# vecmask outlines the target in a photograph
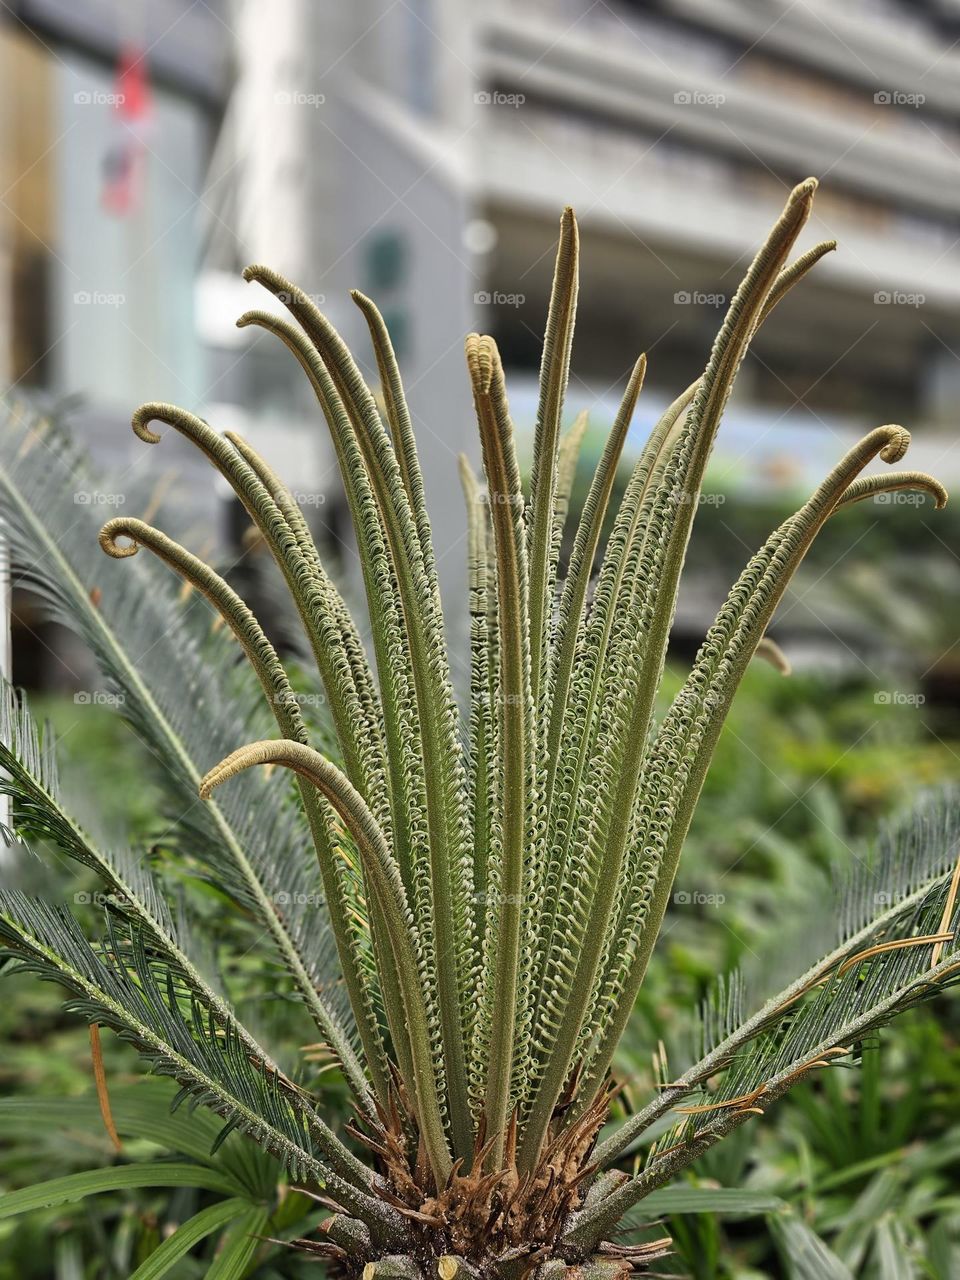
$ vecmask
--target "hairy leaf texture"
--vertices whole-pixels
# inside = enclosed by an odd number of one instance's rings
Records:
[[[206,973],[157,876],[133,853],[101,839],[65,799],[51,754],[13,690],[0,688],[0,789],[13,798],[17,837],[54,848],[98,873],[115,897],[98,941],[62,910],[9,892],[0,899],[0,938],[21,965],[68,988],[75,1011],[127,1039],[189,1098],[253,1139],[334,1212],[299,1249],[334,1262],[350,1280],[560,1279],[568,1273],[615,1280],[661,1256],[670,1243],[617,1244],[617,1222],[719,1139],[765,1110],[795,1082],[845,1056],[895,1013],[955,981],[960,883],[956,795],[928,798],[882,841],[876,860],[842,888],[834,933],[800,957],[772,997],[743,974],[724,976],[703,1012],[698,1061],[671,1080],[661,1056],[658,1096],[598,1143],[613,1093],[613,1059],[654,951],[689,825],[728,709],[755,653],[789,667],[765,634],[784,591],[822,527],[858,501],[903,488],[946,501],[939,482],[917,471],[866,472],[875,461],[899,464],[910,436],[896,424],[870,431],[748,561],[715,619],[674,702],[658,722],[655,714],[682,572],[708,462],[740,366],[763,322],[835,245],[826,241],[789,260],[816,194],[812,178],[792,192],[733,299],[702,373],[664,412],[631,465],[618,510],[610,509],[648,361],[637,357],[580,513],[569,510],[587,419],[566,420],[564,400],[573,358],[581,243],[572,209],[562,215],[543,347],[530,484],[523,483],[500,354],[492,336],[469,334],[465,357],[478,428],[481,471],[460,459],[467,527],[470,668],[466,716],[455,702],[424,483],[401,375],[386,323],[370,298],[352,294],[368,330],[379,386],[370,386],[343,340],[307,294],[264,265],[244,272],[286,306],[288,317],[253,309],[237,323],[265,328],[286,346],[308,379],[333,446],[356,538],[369,625],[358,625],[323,563],[306,520],[277,472],[245,441],[176,406],[147,402],[132,416],[135,435],[151,446],[172,432],[200,451],[233,489],[281,572],[331,714],[321,734],[302,712],[287,663],[248,604],[214,568],[145,519],[119,515],[97,532],[88,507],[63,504],[84,468],[62,431],[21,410],[6,409],[0,430],[0,509],[17,576],[87,642],[154,760],[171,821],[169,855],[213,878],[256,924],[354,1092],[357,1114],[346,1133],[371,1155],[365,1162],[322,1119],[320,1103],[275,1064]],[[203,1211],[168,1242],[157,1266],[233,1219],[214,1271],[237,1275],[251,1255],[242,1234],[267,1222],[262,1207],[228,1201],[220,1216]],[[646,1163],[631,1178],[608,1166],[643,1145]],[[190,587],[188,607],[172,588],[171,571]]]

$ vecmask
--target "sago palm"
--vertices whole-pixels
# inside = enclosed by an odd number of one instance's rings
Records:
[[[907,487],[946,501],[938,482],[911,470],[864,476],[872,461],[899,462],[910,438],[899,425],[870,431],[750,560],[723,605],[676,699],[658,721],[656,705],[680,577],[706,464],[736,375],[756,328],[833,244],[825,242],[787,263],[815,196],[813,179],[796,187],[735,296],[702,375],[665,411],[635,463],[603,553],[600,534],[646,365],[638,359],[588,494],[563,575],[558,560],[583,424],[560,432],[577,301],[578,230],[571,210],[563,214],[545,338],[529,492],[523,490],[499,354],[491,337],[469,335],[465,351],[482,447],[483,481],[462,461],[469,533],[470,692],[465,726],[454,694],[418,453],[388,330],[370,299],[353,295],[368,325],[381,383],[376,398],[341,339],[305,293],[262,265],[244,272],[284,302],[292,320],[253,310],[239,320],[279,336],[310,380],[331,433],[354,526],[369,615],[370,655],[289,491],[247,442],[169,404],[147,403],[133,415],[136,435],[157,445],[162,423],[197,446],[231,485],[284,576],[319,671],[330,720],[318,751],[297,689],[256,617],[219,573],[147,522],[120,515],[99,532],[101,549],[118,560],[149,550],[213,606],[221,632],[202,639],[151,567],[94,565],[85,507],[57,515],[50,484],[70,485],[74,460],[57,432],[17,410],[3,430],[1,486],[7,537],[19,572],[92,647],[129,717],[156,757],[172,815],[165,855],[211,879],[256,926],[353,1092],[356,1118],[338,1134],[298,1068],[279,1064],[240,1020],[187,928],[191,911],[169,905],[162,866],[98,841],[62,801],[53,762],[19,699],[6,690],[2,755],[18,831],[98,870],[110,890],[105,931],[95,942],[66,910],[7,891],[0,907],[2,942],[23,967],[67,986],[78,1015],[127,1039],[193,1103],[208,1107],[278,1160],[294,1183],[330,1205],[331,1217],[297,1245],[364,1277],[554,1277],[573,1267],[598,1279],[645,1267],[670,1241],[625,1244],[618,1223],[643,1220],[643,1199],[809,1074],[847,1056],[896,1011],[943,987],[956,971],[957,817],[951,797],[931,798],[838,893],[833,930],[785,989],[758,999],[736,978],[721,984],[702,1021],[702,1058],[671,1080],[662,1057],[657,1093],[638,1113],[610,1124],[615,1053],[655,948],[691,816],[728,708],[791,577],[823,524],[852,503]],[[268,737],[248,679],[231,664],[227,630],[240,643],[277,727]],[[617,1165],[641,1146],[646,1156],[630,1174]],[[300,806],[291,805],[284,770],[295,774]]]

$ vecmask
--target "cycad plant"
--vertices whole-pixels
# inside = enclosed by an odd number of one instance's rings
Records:
[[[598,551],[613,482],[645,372],[638,359],[581,513],[563,580],[557,567],[581,428],[560,432],[577,301],[578,231],[571,210],[563,214],[544,346],[530,488],[523,490],[498,349],[490,337],[469,335],[465,354],[482,445],[483,482],[462,462],[469,532],[470,692],[465,726],[454,695],[418,453],[389,334],[372,301],[353,295],[368,324],[381,384],[376,398],[337,333],[304,293],[262,265],[245,271],[284,303],[292,320],[253,310],[238,323],[266,327],[290,349],[311,382],[331,434],[353,520],[369,615],[370,653],[322,562],[298,507],[273,470],[243,440],[169,404],[147,403],[133,415],[136,435],[156,445],[161,422],[199,447],[236,492],[285,579],[317,665],[330,719],[320,738],[308,724],[301,695],[254,615],[218,572],[148,523],[123,515],[106,522],[99,545],[116,560],[150,550],[219,614],[219,634],[201,639],[150,566],[96,566],[71,514],[61,527],[49,498],[51,476],[72,474],[67,446],[41,423],[11,414],[3,436],[0,488],[13,559],[58,616],[81,632],[157,762],[172,816],[153,862],[97,841],[62,801],[53,760],[19,699],[5,693],[2,758],[18,832],[98,870],[109,889],[105,929],[94,941],[66,910],[7,891],[0,907],[2,941],[20,965],[68,987],[76,1013],[132,1042],[154,1070],[179,1082],[181,1098],[209,1108],[276,1158],[294,1183],[330,1206],[331,1214],[299,1247],[371,1277],[554,1276],[572,1267],[601,1278],[645,1267],[670,1241],[625,1242],[617,1223],[644,1215],[643,1199],[813,1071],[845,1057],[894,1012],[941,988],[956,971],[957,817],[949,797],[929,800],[839,894],[835,928],[786,989],[758,1001],[739,979],[722,983],[703,1020],[702,1059],[671,1080],[662,1057],[656,1097],[602,1134],[616,1091],[613,1061],[664,919],[682,845],[726,711],[791,577],[823,523],[851,503],[906,487],[946,500],[941,485],[919,472],[862,475],[873,459],[898,463],[909,441],[899,425],[871,430],[747,564],[715,620],[681,690],[659,722],[655,710],[679,580],[707,461],[731,387],[756,328],[833,243],[820,244],[788,265],[817,184],[798,185],[744,278],[701,376],[666,410],[635,463],[606,548]],[[277,1062],[240,1020],[190,930],[191,906],[170,903],[165,862],[209,879],[256,928],[353,1092],[356,1118],[337,1134],[301,1068]],[[224,632],[238,640],[277,726],[270,738]],[[632,1174],[617,1165],[641,1146],[646,1155]],[[284,771],[295,773],[300,805],[292,804]]]

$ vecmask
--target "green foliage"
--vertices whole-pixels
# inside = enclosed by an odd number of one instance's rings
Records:
[[[843,886],[833,926],[774,994],[741,974],[723,980],[705,1008],[698,1060],[675,1079],[663,1072],[656,1098],[594,1145],[609,1104],[609,1070],[654,952],[698,798],[731,703],[791,578],[828,519],[861,500],[902,488],[946,498],[939,483],[917,472],[864,475],[872,462],[898,463],[910,442],[901,426],[879,426],[847,453],[805,503],[777,527],[742,572],[669,706],[657,705],[679,584],[707,462],[735,377],[757,327],[832,244],[787,261],[814,199],[812,179],[796,188],[737,292],[702,376],[669,407],[632,470],[589,591],[622,446],[646,367],[639,359],[576,528],[566,580],[558,566],[582,423],[560,432],[577,297],[578,235],[572,212],[564,211],[547,326],[529,493],[521,482],[502,367],[494,340],[471,334],[465,350],[480,435],[485,486],[462,464],[470,538],[471,706],[466,737],[457,711],[420,470],[397,363],[376,307],[358,294],[378,363],[383,412],[338,334],[305,294],[264,266],[245,272],[284,302],[293,321],[251,311],[239,323],[265,326],[287,345],[313,386],[333,441],[356,534],[369,617],[373,665],[290,493],[247,443],[176,407],[151,402],[134,414],[134,433],[155,446],[160,422],[198,447],[232,486],[280,569],[314,657],[329,711],[336,758],[317,750],[285,667],[256,617],[221,575],[155,527],[121,515],[99,530],[100,549],[120,561],[145,548],[209,602],[227,632],[205,632],[146,556],[107,572],[82,513],[50,498],[76,488],[81,462],[54,428],[11,410],[0,439],[0,496],[15,565],[55,615],[88,641],[127,719],[149,747],[171,823],[162,872],[138,851],[106,838],[65,801],[53,755],[22,701],[7,687],[0,703],[0,757],[18,836],[94,871],[111,891],[103,929],[11,888],[0,895],[0,938],[16,969],[66,986],[72,1012],[132,1043],[154,1072],[177,1082],[176,1105],[203,1106],[225,1122],[196,1166],[124,1166],[13,1194],[8,1212],[164,1174],[219,1192],[143,1260],[133,1276],[163,1276],[216,1233],[220,1274],[242,1274],[254,1257],[248,1241],[269,1204],[210,1176],[209,1161],[242,1134],[337,1212],[301,1249],[342,1262],[350,1274],[417,1275],[420,1265],[512,1277],[530,1265],[588,1264],[603,1278],[660,1257],[667,1243],[611,1244],[618,1220],[810,1073],[852,1053],[882,1023],[948,984],[957,970],[956,801],[950,794],[929,797],[885,836],[873,863]],[[355,1096],[356,1126],[337,1134],[309,1090],[259,1042],[206,962],[190,902],[172,909],[169,874],[207,878],[254,927]],[[802,1224],[784,1217],[777,1229],[798,1257],[828,1258]],[[624,1178],[608,1169],[640,1143],[645,1165]],[[295,778],[299,806],[286,779],[249,771],[280,764]],[[360,1139],[379,1159],[362,1161],[347,1139]],[[232,641],[248,661],[238,672]]]
[[[113,1117],[124,1144],[123,1159],[135,1157],[137,1162],[115,1164],[54,1179],[6,1195],[0,1202],[4,1219],[30,1211],[59,1231],[74,1226],[62,1238],[79,1244],[81,1233],[99,1223],[89,1212],[89,1197],[95,1197],[111,1241],[101,1243],[103,1274],[113,1280],[129,1280],[139,1265],[177,1262],[187,1248],[233,1221],[211,1266],[210,1274],[239,1277],[282,1262],[286,1271],[287,1258],[282,1247],[271,1245],[264,1237],[283,1235],[316,1219],[315,1207],[305,1197],[288,1193],[280,1204],[276,1163],[235,1135],[211,1152],[222,1126],[213,1114],[170,1109],[178,1090],[166,1082],[142,1080],[132,1085],[112,1085],[110,1092]],[[52,1098],[13,1098],[0,1101],[0,1123],[6,1141],[27,1144],[41,1133],[55,1141],[61,1161],[88,1161],[102,1124],[96,1097]],[[140,1212],[127,1212],[138,1207],[128,1193],[132,1188],[198,1188],[166,1198],[160,1221],[172,1225],[167,1237],[178,1241],[161,1254],[146,1225],[152,1216],[155,1197],[139,1202]],[[21,1275],[34,1275],[24,1259]],[[158,1153],[176,1158],[157,1159]]]

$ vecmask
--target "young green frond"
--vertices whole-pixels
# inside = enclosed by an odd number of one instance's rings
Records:
[[[443,1131],[435,1068],[432,1059],[426,1010],[417,967],[413,928],[399,871],[384,837],[362,798],[340,771],[317,752],[296,742],[271,740],[242,747],[206,775],[201,784],[200,796],[207,800],[214,789],[250,766],[279,763],[295,771],[323,794],[344,821],[361,855],[367,887],[375,895],[385,926],[389,949],[379,953],[379,971],[385,974],[392,964],[395,984],[403,999],[403,1009],[387,1008],[394,1040],[407,1039],[414,1072],[412,1084],[417,1107],[416,1116],[438,1185],[442,1185],[450,1171],[451,1161]]]
[[[488,902],[484,946],[491,959],[481,1015],[489,1024],[484,1121],[494,1139],[493,1158],[501,1162],[505,1151],[515,1059],[522,1055],[527,1032],[520,1003],[530,997],[520,971],[526,967],[521,940],[524,906],[534,901],[531,812],[534,808],[534,707],[530,684],[529,589],[524,529],[524,503],[499,354],[491,338],[469,335],[465,348],[482,445],[496,574],[498,637],[498,675],[496,704],[499,776],[500,875],[496,897]]]
[[[757,329],[834,244],[827,241],[788,261],[816,193],[812,178],[796,187],[738,289],[701,376],[666,409],[633,463],[606,547],[600,545],[648,362],[637,358],[581,510],[566,529],[587,418],[565,419],[581,252],[575,215],[563,211],[543,349],[530,485],[523,485],[499,352],[491,336],[466,338],[466,362],[479,431],[482,477],[460,460],[468,532],[469,710],[462,725],[452,684],[422,472],[398,363],[384,318],[365,295],[352,295],[368,327],[380,388],[369,387],[343,340],[307,294],[262,265],[244,272],[285,304],[290,318],[252,310],[239,320],[280,338],[308,377],[331,438],[356,536],[370,626],[371,654],[325,568],[302,513],[272,467],[244,441],[168,404],[144,404],[132,419],[137,437],[155,446],[161,421],[199,448],[231,485],[269,549],[296,606],[329,708],[331,738],[318,751],[283,662],[251,608],[217,571],[146,520],[118,516],[100,530],[99,545],[118,565],[95,561],[87,508],[62,518],[51,495],[75,488],[80,461],[51,427],[11,411],[0,437],[0,505],[14,562],[51,610],[87,640],[128,717],[150,747],[174,821],[170,855],[200,866],[258,926],[358,1103],[347,1136],[371,1155],[365,1162],[321,1118],[319,1102],[274,1063],[199,969],[154,877],[89,834],[64,803],[48,751],[9,689],[0,697],[0,762],[20,838],[47,842],[98,873],[116,896],[98,944],[64,913],[9,893],[0,902],[2,944],[26,967],[69,988],[80,1015],[129,1039],[155,1069],[271,1153],[333,1213],[299,1248],[337,1262],[352,1280],[560,1279],[569,1272],[614,1280],[662,1255],[667,1243],[611,1244],[618,1219],[717,1140],[763,1111],[797,1080],[832,1063],[899,1010],[952,982],[960,967],[956,936],[960,879],[955,822],[937,807],[887,842],[879,865],[904,892],[878,910],[856,876],[843,897],[837,933],[776,996],[755,1000],[744,977],[728,978],[706,1010],[700,1058],[637,1113],[598,1145],[612,1096],[615,1054],[655,947],[692,815],[723,723],[749,662],[758,654],[788,669],[767,628],[790,581],[825,522],[871,496],[907,488],[945,503],[942,485],[916,470],[863,475],[874,460],[898,464],[910,441],[899,425],[870,431],[748,562],[713,623],[680,691],[658,724],[655,715],[682,571],[707,464],[735,379]],[[226,630],[196,621],[163,578],[171,568]],[[646,1165],[630,1178],[608,1166],[648,1142]],[[322,891],[323,908],[299,908],[290,890]],[[673,1112],[675,1130],[650,1144],[646,1131]],[[234,639],[251,672],[233,670]]]

